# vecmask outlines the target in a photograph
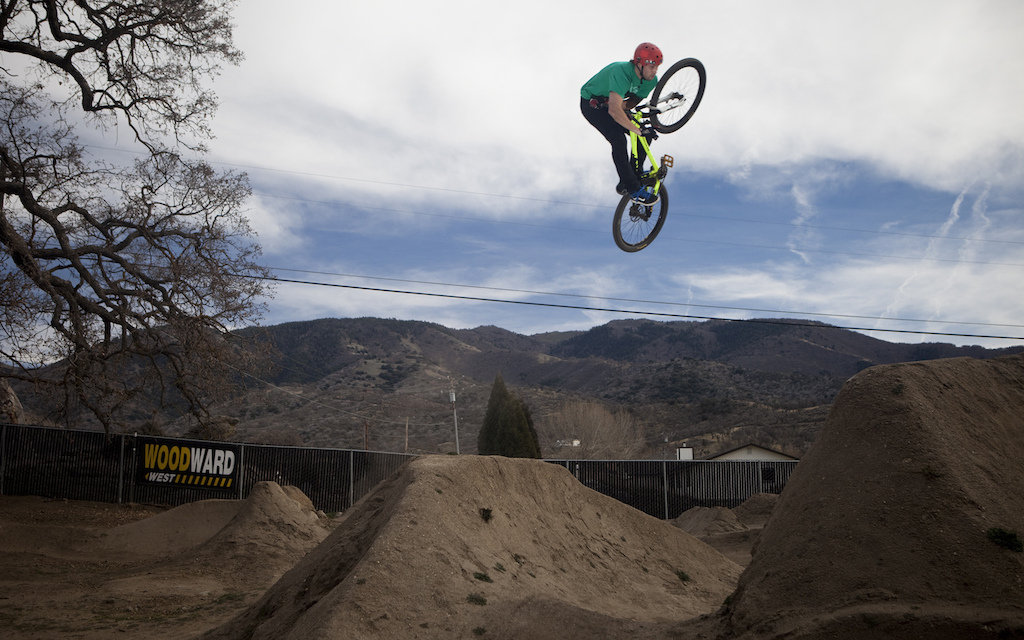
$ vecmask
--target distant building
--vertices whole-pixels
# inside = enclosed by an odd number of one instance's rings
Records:
[[[798,458],[770,449],[751,443],[748,444],[705,458],[705,460],[716,461],[797,461]]]

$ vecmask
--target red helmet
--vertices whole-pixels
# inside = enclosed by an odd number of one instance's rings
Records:
[[[641,44],[636,48],[633,59],[633,63],[659,65],[663,63],[663,56],[661,50],[652,43],[646,42]]]

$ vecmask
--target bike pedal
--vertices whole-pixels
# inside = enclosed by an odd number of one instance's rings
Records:
[[[672,156],[666,154],[662,156],[661,161],[662,166],[673,167],[674,160]]]

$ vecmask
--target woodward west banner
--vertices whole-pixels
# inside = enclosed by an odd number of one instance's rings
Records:
[[[240,456],[240,447],[226,443],[160,439],[140,436],[137,441],[138,471],[136,478],[138,483],[145,484],[175,485],[191,488],[229,489],[237,488]]]

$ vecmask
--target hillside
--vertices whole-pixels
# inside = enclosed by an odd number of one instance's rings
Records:
[[[362,318],[287,323],[264,329],[280,354],[275,368],[240,401],[220,409],[238,420],[237,438],[278,444],[406,450],[406,424],[409,451],[442,452],[455,451],[454,420],[458,416],[460,452],[473,452],[493,377],[500,372],[510,387],[528,401],[549,456],[572,455],[553,448],[554,436],[545,429],[550,414],[569,400],[584,399],[629,412],[644,428],[650,457],[673,456],[675,447],[687,442],[699,457],[752,442],[799,456],[807,450],[844,380],[872,365],[962,356],[988,358],[1024,349],[992,350],[943,344],[906,344],[890,343],[825,325],[777,321],[658,322],[646,320],[619,320],[585,331],[523,336],[491,325],[463,331],[426,322]],[[452,389],[456,394],[455,414],[448,398]]]
[[[490,325],[462,331],[427,322],[371,318],[308,320],[246,331],[272,343],[276,361],[256,379],[247,379],[248,392],[231,403],[214,409],[235,423],[233,439],[274,444],[437,453],[456,451],[455,421],[458,417],[458,451],[473,454],[493,378],[500,372],[509,387],[529,403],[547,457],[574,457],[573,449],[556,449],[556,441],[570,435],[553,432],[553,414],[572,400],[598,404],[612,412],[625,412],[642,431],[645,457],[672,457],[685,442],[699,458],[752,442],[796,456],[806,452],[844,381],[869,366],[965,356],[981,359],[1023,351],[1024,347],[998,350],[942,344],[895,344],[822,324],[782,320],[659,322],[638,319],[613,321],[586,331],[554,332],[525,336]],[[30,415],[47,416],[47,401],[22,386],[17,389]],[[181,436],[190,425],[168,414],[159,418],[158,432]],[[139,424],[124,424],[125,431],[146,431],[149,414],[138,410]],[[449,396],[453,390],[456,396],[454,411]]]

